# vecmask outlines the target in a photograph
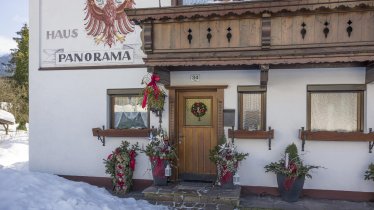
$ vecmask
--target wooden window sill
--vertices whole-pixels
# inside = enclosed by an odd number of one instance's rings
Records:
[[[365,141],[374,141],[374,131],[373,133],[353,132],[347,132],[327,131],[319,131],[301,130],[299,133],[299,139],[303,140],[312,141]]]
[[[92,130],[93,136],[99,137],[97,136],[106,137],[148,137],[151,129],[106,129],[104,130],[100,128],[93,128]]]
[[[274,129],[267,131],[256,131],[238,130],[234,130],[234,133],[231,128],[228,131],[229,138],[232,138],[233,132],[234,134],[234,138],[239,139],[273,139],[274,137]]]

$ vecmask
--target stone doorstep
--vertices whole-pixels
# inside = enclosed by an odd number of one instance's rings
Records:
[[[175,185],[170,186],[153,186],[149,187],[142,192],[144,195],[146,200],[160,201],[182,203],[192,203],[215,204],[223,204],[233,206],[239,206],[240,198],[240,193],[241,187],[237,186],[233,189],[225,189],[218,187],[207,187]]]

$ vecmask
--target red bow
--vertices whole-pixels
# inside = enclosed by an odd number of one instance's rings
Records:
[[[135,167],[135,158],[136,154],[134,150],[131,150],[130,153],[130,165],[129,165],[132,171],[134,171]]]
[[[286,191],[290,190],[296,178],[295,176],[291,176],[286,178],[283,184]],[[291,173],[292,174],[296,174],[298,169],[296,164],[292,162],[291,162],[288,167]]]
[[[148,83],[147,86],[148,87],[152,87],[154,91],[155,98],[157,99],[159,94],[159,89],[156,83],[157,82],[161,79],[160,78],[158,75],[154,74],[151,77],[151,82]],[[144,91],[144,95],[142,104],[142,108],[144,108],[146,106],[147,100],[148,95],[147,88]]]

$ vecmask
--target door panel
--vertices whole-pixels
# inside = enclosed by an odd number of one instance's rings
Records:
[[[178,124],[177,128],[178,138],[178,152],[179,164],[178,171],[180,179],[189,180],[199,180],[212,181],[216,173],[215,165],[209,160],[209,150],[217,145],[217,99],[215,90],[211,92],[207,91],[207,92],[177,92],[178,102],[177,120]],[[200,109],[192,109],[192,106],[196,103],[200,103],[199,107],[204,107],[200,104],[203,103],[207,108],[205,115],[201,116],[193,112]]]

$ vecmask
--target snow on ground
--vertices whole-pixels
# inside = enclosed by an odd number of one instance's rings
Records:
[[[132,198],[120,198],[113,196],[103,188],[99,188],[82,182],[76,182],[70,181],[52,174],[33,172],[28,171],[28,136],[26,132],[22,132],[4,136],[6,135],[0,133],[0,209],[13,210],[41,209],[46,210],[52,209],[57,210],[112,210],[123,209],[140,210],[167,209],[167,207],[150,205],[147,201],[141,200],[136,200]]]
[[[28,170],[29,150],[28,137],[28,133],[23,131],[12,132],[8,135],[2,134],[0,132],[0,168],[4,167],[9,168]]]

